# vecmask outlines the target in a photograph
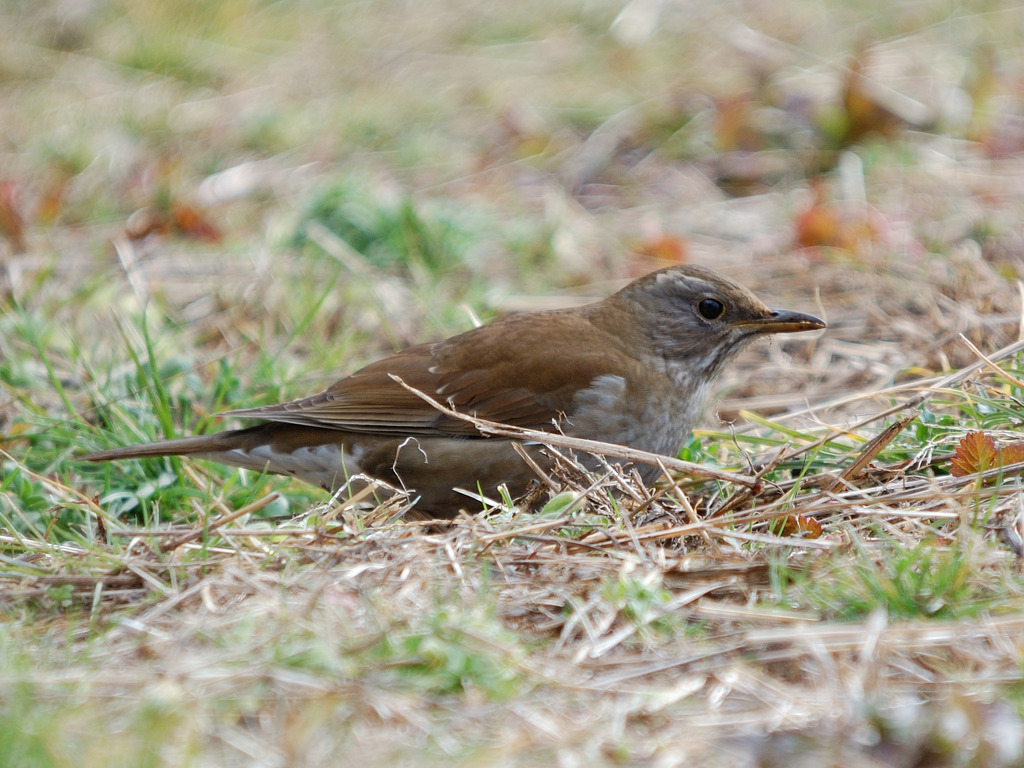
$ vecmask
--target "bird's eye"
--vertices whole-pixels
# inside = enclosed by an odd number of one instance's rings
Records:
[[[708,320],[714,320],[720,318],[725,311],[725,305],[719,300],[711,298],[704,298],[697,304],[697,310],[702,317]]]

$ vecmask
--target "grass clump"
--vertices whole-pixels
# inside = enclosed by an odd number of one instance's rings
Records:
[[[978,545],[966,548],[959,542],[932,537],[922,542],[905,543],[886,537],[885,545],[869,544],[855,536],[855,558],[845,554],[806,565],[806,570],[777,565],[773,576],[775,587],[787,606],[812,608],[830,619],[845,621],[860,620],[876,611],[883,611],[894,620],[947,619],[967,618],[1012,608],[1015,599],[1007,599],[1008,585],[1003,579],[993,580],[992,574],[977,574],[976,567],[982,556],[975,549]],[[1008,592],[1014,595],[1020,588],[1019,584]]]
[[[375,197],[369,190],[357,188],[353,185],[340,184],[327,189],[309,203],[295,241],[300,247],[309,241],[308,228],[311,223],[322,226],[334,235],[353,257],[363,259],[368,267],[386,272],[415,273],[453,279],[455,270],[465,266],[466,253],[470,242],[466,231],[452,220],[425,212],[408,197],[387,201]]]

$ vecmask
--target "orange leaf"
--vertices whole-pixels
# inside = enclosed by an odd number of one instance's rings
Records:
[[[1015,442],[1006,445],[999,450],[999,462],[1000,466],[1015,464],[1024,461],[1024,442]]]
[[[794,218],[794,243],[801,248],[831,247],[856,252],[866,245],[876,240],[884,227],[870,210],[838,205],[829,199],[826,188],[820,179],[813,179],[809,185],[814,198],[809,206]]]
[[[843,241],[842,234],[842,222],[837,214],[823,206],[816,205],[801,213],[795,220],[796,240],[798,247],[805,248],[822,246],[841,247]]]
[[[951,474],[960,477],[983,472],[989,469],[998,461],[999,452],[993,439],[981,431],[971,431],[960,442],[951,463]]]
[[[823,530],[821,525],[815,518],[804,515],[790,515],[783,518],[780,534],[781,536],[798,537],[812,539],[816,539],[821,537]]]
[[[685,239],[671,236],[661,235],[644,240],[636,248],[637,252],[643,255],[652,257],[657,260],[674,264],[679,264],[687,262],[687,245]]]
[[[172,206],[171,213],[171,221],[176,231],[186,237],[207,242],[219,242],[223,237],[218,227],[198,208],[185,203],[177,203]]]

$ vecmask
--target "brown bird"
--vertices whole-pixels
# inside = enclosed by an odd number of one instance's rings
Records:
[[[419,498],[416,509],[432,517],[452,517],[470,501],[454,488],[491,493],[504,482],[514,494],[523,492],[536,475],[514,451],[511,440],[481,435],[471,423],[442,413],[393,377],[459,412],[492,421],[623,445],[668,456],[677,453],[700,413],[713,381],[725,366],[749,341],[764,335],[823,329],[826,323],[811,315],[769,308],[744,287],[701,266],[674,266],[642,277],[606,299],[582,307],[508,316],[446,340],[413,346],[363,368],[314,396],[290,402],[222,414],[262,419],[264,423],[248,428],[95,452],[82,458],[95,461],[186,455],[255,470],[294,476],[332,491],[358,473],[408,489]],[[656,479],[657,467],[640,470],[647,483]],[[531,454],[545,464],[539,446],[529,446]]]

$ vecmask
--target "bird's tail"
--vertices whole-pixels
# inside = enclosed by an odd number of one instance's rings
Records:
[[[215,454],[231,450],[238,446],[240,440],[264,425],[253,428],[225,431],[219,433],[159,441],[151,443],[132,445],[90,453],[77,458],[85,461],[98,462],[183,455]]]
[[[347,478],[363,471],[358,462],[347,462],[346,455],[352,448],[345,443],[345,434],[336,430],[311,428],[271,422],[250,427],[211,434],[122,447],[87,454],[78,458],[85,461],[98,462],[171,456],[189,456],[256,471],[294,476],[327,489],[335,489],[346,482]]]

